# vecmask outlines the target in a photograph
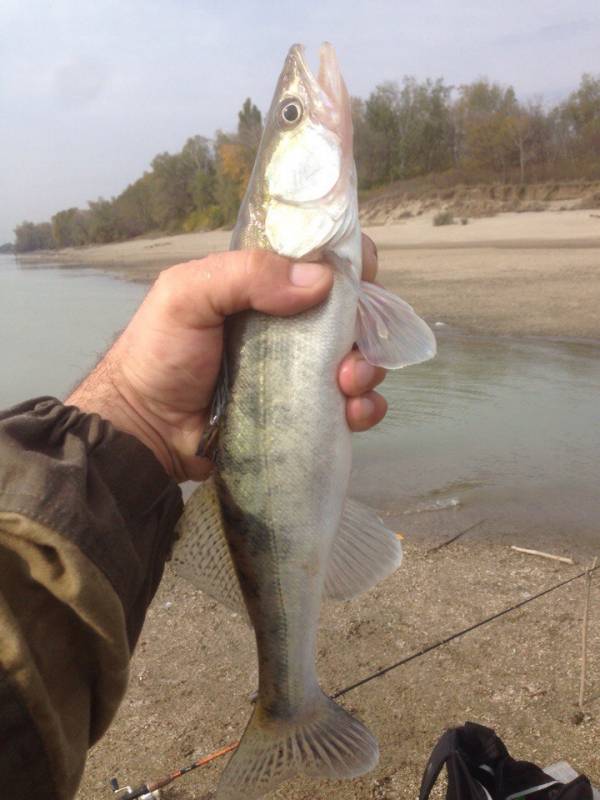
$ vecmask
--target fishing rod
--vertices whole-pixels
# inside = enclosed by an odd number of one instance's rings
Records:
[[[240,742],[235,742],[208,755],[201,757],[192,763],[173,772],[163,778],[153,782],[146,783],[133,790],[129,785],[120,789],[117,778],[113,777],[109,783],[113,792],[120,800],[159,800],[160,796],[160,789],[197,768],[202,767],[214,760],[223,756],[236,749]]]
[[[380,669],[333,693],[330,697],[337,699],[363,685],[419,658],[451,642],[533,602],[579,579],[591,575],[600,569],[600,563],[547,588],[517,603],[429,645],[400,660]],[[160,796],[159,790],[186,774],[215,760],[235,750],[240,742],[234,742],[175,771],[157,781],[146,783],[135,789],[128,786],[120,789],[116,778],[112,778],[110,783],[113,793],[118,796],[118,800],[159,800]]]

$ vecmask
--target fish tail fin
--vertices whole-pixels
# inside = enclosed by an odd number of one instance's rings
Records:
[[[379,754],[377,742],[365,726],[324,694],[320,695],[307,711],[291,719],[280,720],[270,716],[259,706],[255,709],[238,747],[225,768],[218,787],[216,800],[252,800],[265,794],[287,779],[299,774],[320,778],[354,778],[371,770],[377,763]]]

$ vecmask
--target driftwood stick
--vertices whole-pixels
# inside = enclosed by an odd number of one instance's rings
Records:
[[[568,557],[560,556],[537,550],[519,547],[520,546],[511,545],[511,549],[517,552],[525,554],[537,556],[571,565],[575,563],[573,559]]]
[[[582,644],[581,667],[580,679],[579,702],[579,708],[583,712],[587,678],[588,644],[589,621],[591,600],[592,572],[595,571],[598,563],[598,558],[595,558],[591,568],[588,567],[585,578],[585,599],[583,620],[582,627]]]

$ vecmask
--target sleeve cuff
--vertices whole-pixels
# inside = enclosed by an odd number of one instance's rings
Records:
[[[180,489],[149,449],[134,437],[118,430],[96,414],[86,414],[53,398],[44,397],[28,401],[0,413],[0,502],[2,510],[21,514],[54,530],[76,545],[107,577],[123,605],[130,648],[137,641],[147,608],[161,579],[164,565],[172,546],[175,526],[183,507]]]

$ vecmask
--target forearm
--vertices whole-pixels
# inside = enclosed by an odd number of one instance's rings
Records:
[[[7,800],[39,796],[60,800],[72,798],[83,768],[87,747],[102,735],[113,716],[125,690],[129,658],[139,634],[148,605],[159,582],[182,505],[180,490],[144,446],[97,416],[83,414],[50,398],[0,413],[0,733],[0,785]]]
[[[175,471],[172,457],[163,437],[149,420],[149,415],[141,413],[120,375],[120,361],[119,348],[115,347],[109,351],[92,371],[65,400],[65,404],[74,406],[86,413],[95,413],[112,423],[116,429],[132,435],[153,452],[167,474],[174,475]]]

